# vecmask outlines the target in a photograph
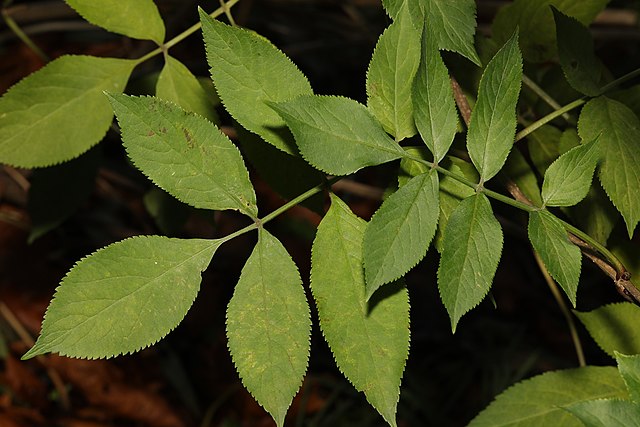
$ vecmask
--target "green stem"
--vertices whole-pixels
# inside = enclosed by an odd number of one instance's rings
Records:
[[[524,74],[522,80],[524,84],[546,103],[555,110],[562,108],[560,104],[545,91],[532,80],[525,75]],[[572,123],[571,117],[567,113],[563,113],[563,117],[568,123]]]
[[[201,23],[199,22],[190,27],[186,30],[176,36],[164,44],[164,50],[167,50],[174,46],[197,31],[201,28]],[[216,18],[224,13],[240,1],[241,0],[230,0],[224,3],[224,7],[220,7],[208,15],[212,17],[212,18]],[[159,47],[154,50],[148,53],[140,58],[140,62],[143,62],[163,52],[163,47]]]
[[[590,236],[574,226],[562,220],[560,220],[566,230],[574,235],[589,245],[598,252],[604,256],[607,260],[613,267],[619,275],[627,271],[621,261],[611,252],[604,246],[598,242]]]
[[[46,63],[50,61],[50,59],[29,37],[19,26],[11,16],[7,12],[3,7],[2,12],[2,16],[4,20],[7,25],[21,41],[27,45],[42,61]]]

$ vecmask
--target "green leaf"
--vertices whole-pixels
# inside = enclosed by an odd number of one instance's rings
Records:
[[[155,3],[151,0],[102,0],[98,2],[91,0],[64,0],[85,19],[91,23],[113,32],[137,39],[153,40],[160,45],[164,42],[165,34],[165,27]]]
[[[487,181],[498,173],[504,164],[513,145],[516,126],[516,106],[521,86],[522,74],[522,59],[518,46],[518,37],[516,34],[503,46],[488,64],[481,78],[477,102],[473,110],[467,136],[467,146],[471,159],[480,173],[482,181]]]
[[[191,111],[209,119],[215,123],[219,123],[219,118],[210,96],[206,93],[205,89],[194,75],[190,72],[188,68],[179,61],[166,54],[165,58],[166,62],[158,78],[155,92],[157,97],[173,102],[187,111]]]
[[[367,104],[370,111],[378,120],[386,131],[395,137],[397,141],[416,135],[416,129],[413,118],[412,90],[412,83],[420,62],[420,28],[414,28],[409,8],[403,7],[395,20],[384,32],[380,37],[373,53],[367,73],[366,87],[367,91]]]
[[[124,95],[108,95],[111,101],[121,127],[123,141],[128,154],[136,166],[141,170],[157,185],[181,201],[197,208],[218,210],[227,209],[235,209],[251,217],[257,217],[256,197],[239,150],[221,131],[205,118],[185,111],[175,105],[154,97],[135,97]]]
[[[99,150],[94,148],[81,156],[66,163],[33,171],[30,180],[28,207],[29,215],[31,219],[31,231],[29,237],[29,243],[33,241],[62,224],[71,215],[88,199],[94,189],[95,180],[102,155]]]
[[[309,309],[300,277],[296,266],[286,250],[278,240],[262,228],[259,228],[259,240],[244,267],[227,310],[227,329],[228,345],[233,361],[245,387],[274,419],[279,427],[283,425],[287,410],[300,387],[306,370],[309,353],[309,340],[311,325]]]
[[[429,30],[429,26],[425,26],[422,39],[422,57],[413,86],[413,106],[416,126],[422,139],[434,156],[434,159],[438,162],[442,160],[450,148],[456,133],[458,124],[456,107],[448,71],[442,59],[435,43],[435,37]]]
[[[302,155],[311,165],[325,172],[335,175],[345,175],[353,173],[362,168],[380,164],[400,158],[404,155],[403,149],[388,136],[380,125],[364,106],[353,100],[343,97],[308,95],[283,103],[271,104],[272,108],[280,114],[293,134]]]
[[[617,211],[599,184],[596,184],[592,186],[587,195],[580,203],[571,209],[571,216],[576,222],[579,228],[597,241],[606,245],[609,238],[620,217]]]
[[[396,18],[405,2],[414,18],[414,22],[426,22],[436,37],[438,48],[456,52],[467,58],[480,67],[480,60],[474,46],[474,38],[476,26],[476,5],[474,0],[382,0],[383,5],[391,17]]]
[[[640,403],[640,355],[626,355],[616,352],[614,352],[618,367],[619,372],[623,379],[627,387],[632,401],[637,404]]]
[[[583,107],[578,124],[580,136],[585,140],[590,140],[599,137],[599,143],[602,147],[603,160],[599,168],[599,178],[605,191],[625,220],[629,236],[631,237],[637,224],[640,220],[640,153],[637,146],[640,139],[640,119],[623,104],[605,97],[600,97],[590,101]]]
[[[569,84],[575,89],[588,96],[597,96],[602,92],[600,84],[602,69],[601,63],[595,55],[592,36],[588,29],[575,19],[568,16],[551,6],[555,22],[560,63]]]
[[[174,236],[179,234],[182,230],[192,210],[192,209],[158,187],[153,187],[145,193],[143,200],[144,205],[160,231],[165,235]]]
[[[503,169],[505,173],[525,196],[536,206],[542,206],[542,200],[541,193],[536,174],[523,155],[518,148],[513,148],[510,153]]]
[[[601,400],[585,401],[576,403],[566,407],[565,409],[580,420],[585,427],[636,427],[640,426],[640,405],[629,401],[613,399],[599,399]]]
[[[466,313],[482,301],[490,289],[501,255],[503,240],[502,230],[499,223],[494,216],[488,198],[480,192],[462,201],[452,214],[450,218],[444,235],[443,248],[438,271],[438,284],[441,298],[450,316],[453,331],[455,332],[458,321]]]
[[[542,210],[529,213],[528,235],[533,247],[543,262],[549,273],[558,283],[566,293],[575,308],[576,302],[576,295],[581,269],[581,250],[569,241],[568,235],[559,219],[547,211]]]
[[[137,61],[131,60],[66,55],[56,59],[10,88],[0,99],[0,162],[23,168],[44,167],[67,161],[80,155],[96,144],[103,138],[112,122],[113,114],[109,103],[102,93],[106,90],[115,93],[122,91]]]
[[[574,403],[603,398],[626,398],[627,394],[624,384],[614,367],[585,367],[583,368],[549,372],[518,383],[500,394],[491,404],[472,420],[468,427],[532,427],[547,426],[580,427],[581,423],[561,408]]]
[[[246,129],[259,135],[272,145],[290,154],[295,154],[295,148],[291,137],[279,115],[268,106],[266,102],[280,102],[313,93],[308,80],[288,58],[265,38],[251,31],[234,26],[229,26],[213,19],[199,8],[207,54],[213,81],[226,110]]]
[[[316,303],[322,331],[340,369],[358,391],[363,391],[367,399],[391,426],[395,426],[396,408],[400,392],[399,388],[409,349],[409,303],[407,290],[399,282],[384,287],[367,303],[365,296],[365,283],[362,265],[362,244],[366,223],[351,212],[346,204],[333,194],[330,208],[318,228],[312,251],[311,287]]]
[[[49,352],[57,352],[62,355],[83,358],[107,358],[134,352],[156,343],[179,324],[192,304],[199,290],[201,279],[201,272],[205,270],[221,241],[197,239],[174,239],[158,236],[137,236],[110,245],[95,252],[77,263],[62,280],[47,310],[37,342],[22,358],[26,359]]]
[[[511,37],[514,31],[518,28],[521,37],[520,44],[525,60],[536,62],[543,62],[552,58],[556,53],[556,35],[552,11],[549,6],[553,6],[564,14],[575,18],[585,26],[589,25],[593,20],[606,6],[609,0],[515,0],[499,10],[492,24],[492,34],[498,43],[502,43]]]
[[[545,173],[542,189],[542,195],[545,205],[550,206],[572,206],[584,199],[589,190],[594,172],[600,156],[600,146],[597,139],[594,140],[572,149],[561,156],[551,164]]]
[[[412,268],[425,256],[436,230],[439,215],[438,174],[433,170],[413,178],[385,200],[372,218],[366,229],[364,237],[364,250],[363,254],[366,279],[366,298],[369,299],[380,286],[400,278]]]
[[[615,352],[632,355],[631,354],[640,354],[640,332],[637,327],[640,321],[640,308],[631,303],[625,302],[620,303],[609,304],[589,312],[575,312],[580,321],[584,324],[590,335],[603,350],[612,357],[615,357]]]
[[[535,167],[541,175],[544,175],[547,169],[560,155],[559,148],[562,131],[551,125],[544,125],[536,130],[527,137],[528,142],[527,145],[531,159]]]

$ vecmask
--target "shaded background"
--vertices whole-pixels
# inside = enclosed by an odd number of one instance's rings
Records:
[[[182,324],[157,345],[136,354],[105,361],[88,361],[49,356],[26,362],[18,361],[38,332],[43,313],[58,282],[80,257],[114,241],[137,234],[169,234],[182,237],[214,237],[228,234],[247,224],[240,215],[201,212],[184,208],[154,191],[150,182],[127,162],[116,131],[112,129],[99,147],[91,152],[100,166],[94,177],[73,164],[35,172],[4,167],[0,171],[0,427],[45,426],[84,427],[117,426],[272,426],[272,420],[241,386],[226,347],[224,313],[241,269],[254,244],[256,235],[245,235],[221,246],[204,276],[200,294]],[[435,278],[438,257],[434,250],[406,277],[412,303],[411,347],[397,415],[401,426],[455,426],[464,425],[498,393],[516,381],[548,370],[577,367],[577,360],[565,321],[533,259],[525,232],[526,216],[507,208],[495,206],[497,215],[505,222],[505,249],[490,298],[461,320],[455,336],[451,334],[448,316],[439,299]],[[232,10],[237,23],[263,34],[289,55],[309,78],[316,93],[345,95],[365,102],[365,74],[377,37],[390,22],[377,0],[243,0]],[[14,1],[3,8],[51,59],[66,53],[135,58],[153,49],[153,44],[120,37],[85,23],[61,1]],[[291,426],[384,426],[383,420],[339,373],[318,328],[314,325],[309,370],[301,391],[291,407],[287,423]],[[613,75],[619,76],[640,65],[637,1],[612,1],[593,27],[598,53]],[[298,206],[266,227],[282,240],[299,267],[306,287],[308,280],[310,246],[320,215]],[[382,192],[391,185],[397,163],[362,172],[336,190],[358,215],[368,219],[379,205]],[[34,239],[29,230],[48,220],[37,216],[66,204],[58,195],[35,204],[30,198],[30,185],[37,182],[66,187],[71,182],[84,182],[87,198],[67,219],[48,225],[51,230]],[[17,39],[4,23],[0,23],[0,93],[23,77],[43,66],[44,62]],[[609,302],[621,300],[609,280],[585,260],[578,300],[581,312]],[[171,38],[197,21],[196,5],[210,11],[219,5],[214,1],[156,0]],[[198,76],[208,75],[200,32],[170,50]],[[163,65],[161,56],[136,67],[126,93],[152,93],[154,80]],[[251,172],[263,215],[284,203],[253,168]],[[479,34],[490,36],[490,22],[504,1],[478,1]],[[613,364],[579,327],[589,365]],[[453,74],[463,82],[471,64],[445,53]],[[63,187],[57,193],[70,194],[78,189]],[[229,118],[221,111],[222,125],[230,126]]]

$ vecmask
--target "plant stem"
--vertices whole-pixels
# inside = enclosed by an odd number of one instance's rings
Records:
[[[523,83],[528,87],[539,97],[546,103],[555,110],[562,108],[560,104],[554,99],[545,91],[532,80],[525,75],[523,75]],[[564,112],[563,117],[567,122],[571,123],[572,121],[570,116]]]
[[[570,334],[573,342],[580,367],[586,367],[586,362],[581,342],[579,338],[574,320],[558,287],[554,280],[549,274],[544,264],[538,254],[534,250],[533,252],[534,256],[540,270],[544,277],[546,282],[549,287],[554,298],[558,304],[563,315],[564,316],[570,330]]]
[[[139,60],[143,62],[163,52],[163,46],[165,51],[174,46],[201,28],[201,23],[199,22],[190,27],[167,42],[161,47],[159,47],[143,56]],[[212,18],[216,18],[226,12],[241,0],[230,0],[223,5],[209,14]]]
[[[42,61],[46,63],[50,61],[50,59],[29,37],[19,26],[15,21],[3,7],[2,11],[2,15],[3,19],[7,25],[21,41],[27,45]]]

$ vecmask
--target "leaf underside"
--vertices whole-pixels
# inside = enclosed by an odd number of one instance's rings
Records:
[[[625,302],[602,306],[589,312],[575,312],[578,318],[584,325],[591,336],[604,351],[611,356],[615,358],[615,352],[626,354],[640,354],[640,333],[636,326],[640,321],[640,308],[631,303]]]

